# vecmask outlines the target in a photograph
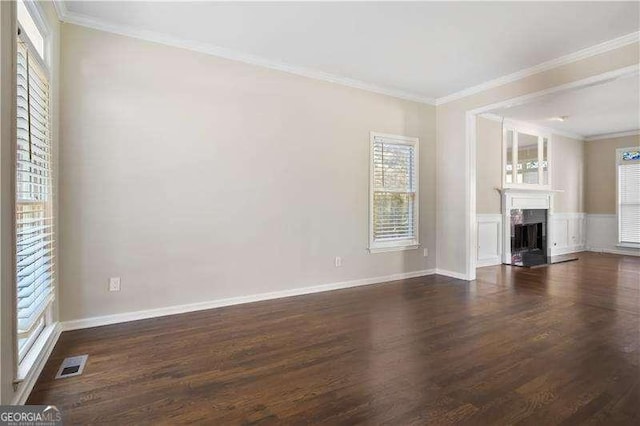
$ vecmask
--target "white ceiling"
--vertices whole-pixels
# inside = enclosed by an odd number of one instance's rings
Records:
[[[277,63],[326,73],[363,82],[393,91],[400,91],[427,98],[438,98],[639,30],[640,26],[640,2],[364,2],[257,2],[175,2],[65,1],[64,5],[75,21],[99,23],[98,27],[144,31],[197,44],[226,49]]]
[[[502,110],[492,111],[497,115],[549,128],[572,133],[586,137],[590,137],[613,133],[632,131],[640,129],[640,76],[636,74],[605,83],[544,98],[538,101]],[[552,117],[568,116],[567,120],[563,122],[550,120]]]

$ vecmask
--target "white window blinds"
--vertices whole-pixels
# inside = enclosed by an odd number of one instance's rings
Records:
[[[618,188],[619,192],[618,197],[619,202],[618,209],[619,237],[619,242],[623,243],[640,244],[640,161],[628,164],[623,163],[618,165]]]
[[[372,188],[371,199],[371,229],[370,244],[371,248],[386,247],[399,247],[417,244],[417,185],[418,181],[417,158],[417,140],[410,138],[386,136],[373,136],[372,143],[371,184]]]
[[[34,335],[42,325],[42,319],[53,296],[54,261],[53,244],[52,191],[52,169],[49,104],[49,80],[46,72],[29,43],[19,37],[17,49],[17,99],[16,196],[16,271],[17,293],[17,323],[20,355],[27,350],[28,342],[32,342]]]

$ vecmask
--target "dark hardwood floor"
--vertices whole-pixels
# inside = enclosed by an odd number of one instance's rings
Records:
[[[449,424],[640,424],[640,258],[584,253],[576,261],[532,269],[500,266],[479,269],[477,281],[469,283],[440,275],[225,308],[63,333],[28,402],[32,404],[55,404],[61,409],[66,424],[252,424]],[[63,357],[87,353],[89,357],[83,376],[59,380],[52,380]]]

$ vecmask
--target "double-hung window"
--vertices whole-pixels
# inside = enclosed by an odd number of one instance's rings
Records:
[[[370,140],[370,169],[369,248],[370,252],[414,248],[419,245],[418,236],[418,189],[419,157],[418,152],[419,140],[415,138],[382,134],[372,132]]]
[[[623,246],[640,247],[640,147],[617,149],[617,206],[618,228],[618,244]]]
[[[50,105],[50,80],[45,58],[46,34],[33,3],[17,1],[18,32],[16,55],[17,82],[16,95],[17,101],[15,223],[16,306],[18,359],[21,363],[51,320],[51,303],[53,299],[54,265],[54,238],[52,156]]]

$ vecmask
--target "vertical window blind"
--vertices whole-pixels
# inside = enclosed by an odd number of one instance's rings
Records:
[[[619,192],[618,197],[619,203],[618,207],[619,239],[619,243],[627,243],[640,244],[640,162],[626,164],[618,164],[618,188]]]
[[[16,175],[16,269],[17,295],[17,322],[20,356],[23,356],[34,336],[43,326],[45,313],[53,297],[54,261],[52,203],[52,155],[49,104],[49,80],[46,72],[39,59],[28,42],[19,37],[17,48],[17,118]]]
[[[373,138],[372,157],[372,245],[397,242],[411,244],[417,243],[417,228],[416,205],[417,183],[416,144],[377,136]]]

